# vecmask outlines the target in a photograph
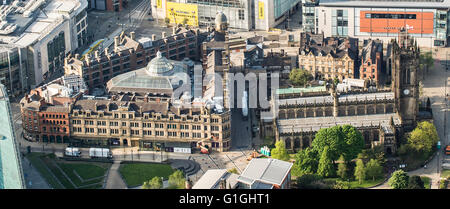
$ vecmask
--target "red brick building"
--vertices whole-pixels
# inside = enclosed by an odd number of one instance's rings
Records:
[[[361,63],[359,73],[360,79],[369,80],[378,83],[380,76],[382,68],[383,54],[383,43],[379,40],[369,40],[364,40],[364,46],[361,52]]]
[[[54,143],[67,143],[70,137],[69,120],[69,114],[72,108],[73,103],[86,92],[85,85],[81,79],[76,79],[80,76],[69,75],[71,76],[64,76],[45,85],[32,90],[20,101],[22,117],[23,134],[26,139],[30,141],[36,141]]]

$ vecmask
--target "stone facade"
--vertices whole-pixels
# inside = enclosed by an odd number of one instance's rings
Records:
[[[334,37],[324,38],[322,34],[301,33],[299,54],[298,58],[299,68],[309,71],[313,75],[314,79],[328,80],[331,79],[338,78],[340,82],[347,78],[354,78],[358,74],[354,71],[358,68],[358,40],[351,38],[338,38]]]

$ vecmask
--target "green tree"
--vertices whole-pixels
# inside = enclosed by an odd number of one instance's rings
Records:
[[[233,173],[239,175],[240,174],[236,168],[235,167],[233,168],[228,170],[229,173]]]
[[[317,151],[314,150],[308,147],[308,148],[302,150],[298,152],[295,156],[295,161],[292,167],[292,175],[295,176],[301,176],[305,174],[313,174],[317,172],[318,164],[319,159]]]
[[[172,189],[184,189],[185,187],[185,179],[182,171],[178,170],[169,176],[168,184],[169,182],[169,188]]]
[[[359,182],[359,184],[362,184],[366,176],[366,173],[364,163],[361,159],[359,159],[356,161],[356,165],[354,173],[355,179],[357,179]]]
[[[424,183],[421,178],[420,176],[411,176],[409,179],[408,183],[408,187],[406,188],[411,189],[425,189]]]
[[[385,156],[384,149],[383,145],[378,145],[374,147],[369,149],[365,149],[359,154],[358,155],[357,159],[362,159],[364,162],[365,163],[369,162],[370,159],[377,159],[380,164],[381,165],[383,166],[385,164],[386,160]]]
[[[366,165],[366,171],[367,177],[372,178],[373,182],[374,180],[379,178],[382,177],[383,173],[383,168],[378,161],[379,160],[373,159],[371,159]]]
[[[350,185],[349,182],[338,180],[337,180],[333,186],[333,189],[350,189]]]
[[[297,187],[299,189],[321,189],[325,188],[324,184],[322,181],[323,178],[321,176],[314,174],[306,174],[301,176],[296,179]]]
[[[276,142],[275,146],[276,147],[271,150],[271,154],[272,158],[285,161],[288,161],[290,158],[289,154],[287,152],[284,141],[282,140],[280,140]]]
[[[312,148],[318,151],[320,157],[325,146],[329,146],[330,157],[333,162],[337,160],[341,154],[347,162],[357,157],[358,153],[360,153],[364,147],[364,140],[361,133],[357,129],[352,126],[348,125],[344,125],[342,126],[335,126],[333,127],[320,129],[316,135],[312,143]]]
[[[330,160],[330,155],[328,151],[328,146],[326,146],[323,151],[319,161],[318,169],[317,174],[323,177],[331,177],[335,175],[335,169],[333,165],[331,158]]]
[[[388,184],[394,189],[405,189],[408,187],[408,183],[409,177],[406,172],[405,172],[402,170],[398,170],[393,173],[391,178],[389,179]]]
[[[154,177],[149,181],[149,185],[150,189],[162,189],[163,185],[163,181],[162,181],[161,177],[156,176]]]
[[[343,156],[341,155],[339,159],[339,161],[340,161],[338,166],[337,175],[342,179],[347,180],[348,178],[348,174],[347,176],[348,170],[348,169],[345,161]]]
[[[151,189],[148,181],[145,181],[143,184],[142,189]]]
[[[313,76],[307,71],[302,69],[292,69],[289,75],[289,79],[293,85],[297,86],[301,86],[301,87],[305,86],[308,82],[308,81],[312,80]]]
[[[439,139],[438,136],[435,126],[431,123],[427,121],[423,121],[423,122],[418,123],[417,127],[411,132],[408,138],[408,142],[411,146],[413,148],[417,151],[420,152],[431,153],[433,147],[435,146]]]

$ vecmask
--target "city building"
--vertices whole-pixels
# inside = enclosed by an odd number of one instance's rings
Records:
[[[26,189],[22,166],[22,162],[21,158],[18,144],[16,138],[15,129],[10,106],[9,99],[6,89],[1,83],[0,86],[0,117],[1,121],[0,130],[0,189]]]
[[[364,45],[361,51],[360,56],[360,60],[361,62],[359,72],[359,78],[364,80],[368,80],[375,83],[379,82],[382,71],[384,58],[383,60],[383,43],[379,40],[364,40]]]
[[[80,57],[76,54],[73,56],[67,56],[65,60],[64,69],[66,74],[76,74],[81,76],[87,84],[89,88],[100,87],[104,87],[106,83],[112,78],[120,74],[141,68],[147,65],[150,60],[156,57],[156,54],[159,50],[163,56],[173,60],[182,60],[186,58],[197,60],[199,59],[199,43],[202,39],[199,30],[190,30],[183,28],[174,28],[172,35],[168,36],[163,32],[161,39],[156,39],[156,34],[150,37],[135,38],[135,33],[131,32],[129,36],[123,35],[115,37],[114,44],[111,49],[106,47],[103,52],[95,51],[92,55],[90,54]]]
[[[317,19],[316,7],[318,6],[319,0],[302,0],[302,21],[303,32],[317,33],[317,30],[316,30],[318,22]]]
[[[237,179],[239,175],[232,173],[229,172],[225,169],[208,169],[202,176],[195,184],[192,188],[193,189],[236,189],[238,188],[238,184]]]
[[[234,28],[248,30],[254,29],[259,30],[267,30],[279,24],[288,19],[290,15],[300,8],[300,0],[228,0],[222,1],[214,0],[212,1],[206,0],[151,0],[152,8],[152,17],[160,19],[169,18],[170,22],[171,23],[181,24],[186,17],[189,25],[210,25],[214,24],[217,10],[223,12],[228,18],[229,27]]]
[[[29,0],[27,1],[14,1],[7,5],[3,5],[1,9],[3,22],[0,27],[0,41],[2,42],[0,47],[1,61],[1,67],[0,79],[7,88],[9,95],[17,95],[37,86],[50,77],[62,67],[63,63],[63,59],[66,55],[87,42],[86,36],[87,32],[87,14],[85,10],[87,6],[87,0]]]
[[[30,141],[35,141],[55,143],[68,143],[70,135],[69,124],[70,124],[69,115],[73,107],[73,103],[87,92],[86,90],[86,86],[81,78],[76,75],[66,75],[49,83],[32,90],[20,101],[22,118],[23,137]]]
[[[121,12],[124,8],[124,3],[128,1],[124,0],[88,0],[88,7],[89,9],[93,9],[107,11]]]
[[[406,0],[398,1],[376,0],[321,0],[316,11],[318,16],[317,33],[323,33],[327,36],[348,36],[358,38],[359,40],[368,39],[379,39],[387,43],[394,37],[398,36],[400,27],[408,29],[408,33],[417,40],[418,46],[430,48],[436,46],[449,46],[450,30],[448,26],[450,19],[450,0]]]
[[[200,178],[192,188],[193,189],[289,189],[291,181],[291,173],[292,163],[270,158],[261,159],[253,158],[242,173],[239,175],[231,173],[224,169],[210,169]]]
[[[316,80],[327,80],[337,78],[341,81],[348,78],[358,78],[358,39],[352,38],[329,37],[325,38],[323,34],[301,33],[299,54],[298,58],[299,68],[309,71]]]
[[[239,187],[245,189],[289,189],[291,181],[291,169],[293,164],[289,162],[284,161],[270,158],[253,158],[247,166],[242,173],[237,179],[239,183]]]
[[[205,146],[217,151],[228,151],[231,146],[231,138],[230,111],[208,98],[199,98],[192,100],[191,86],[192,82],[188,77],[188,67],[184,62],[169,60],[158,51],[155,57],[145,67],[118,75],[109,80],[106,85],[107,95],[101,97],[91,96],[85,93],[79,97],[71,96],[75,99],[56,106],[64,110],[69,115],[57,116],[57,120],[64,120],[59,130],[66,128],[66,136],[70,135],[70,144],[83,144],[93,146],[134,146],[144,150],[164,150],[168,152],[178,152],[182,150],[191,150],[200,146]],[[24,125],[28,122],[27,111],[35,109],[37,115],[42,117],[46,109],[30,108],[34,101],[28,102],[27,98],[37,97],[33,94],[21,100]],[[42,129],[38,129],[37,133],[29,134],[33,136],[44,133]],[[35,140],[44,141],[43,137]],[[44,103],[43,99],[39,99],[40,103]],[[63,143],[67,143],[63,136]],[[61,122],[52,123],[61,125]],[[50,115],[56,115],[53,111]]]
[[[368,89],[364,88],[358,89],[346,89],[342,91],[337,91],[334,86],[328,87],[323,86],[306,88],[284,89],[278,89],[272,97],[270,110],[265,112],[274,114],[272,118],[266,117],[261,119],[263,135],[275,135],[276,140],[284,140],[287,148],[293,150],[303,149],[310,146],[315,135],[321,128],[326,128],[338,125],[352,125],[361,132],[365,140],[366,147],[370,148],[379,145],[383,146],[386,153],[396,153],[398,142],[405,132],[413,129],[417,123],[418,105],[418,77],[416,76],[419,65],[419,49],[416,41],[407,34],[406,30],[402,30],[399,34],[398,41],[391,40],[392,48],[391,58],[392,62],[392,87],[383,89]]]

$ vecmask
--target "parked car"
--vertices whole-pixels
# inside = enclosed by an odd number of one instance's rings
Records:
[[[65,154],[65,156],[74,157],[80,157],[81,155],[81,151],[79,151],[79,148],[73,147],[67,147],[65,150],[64,156]]]

